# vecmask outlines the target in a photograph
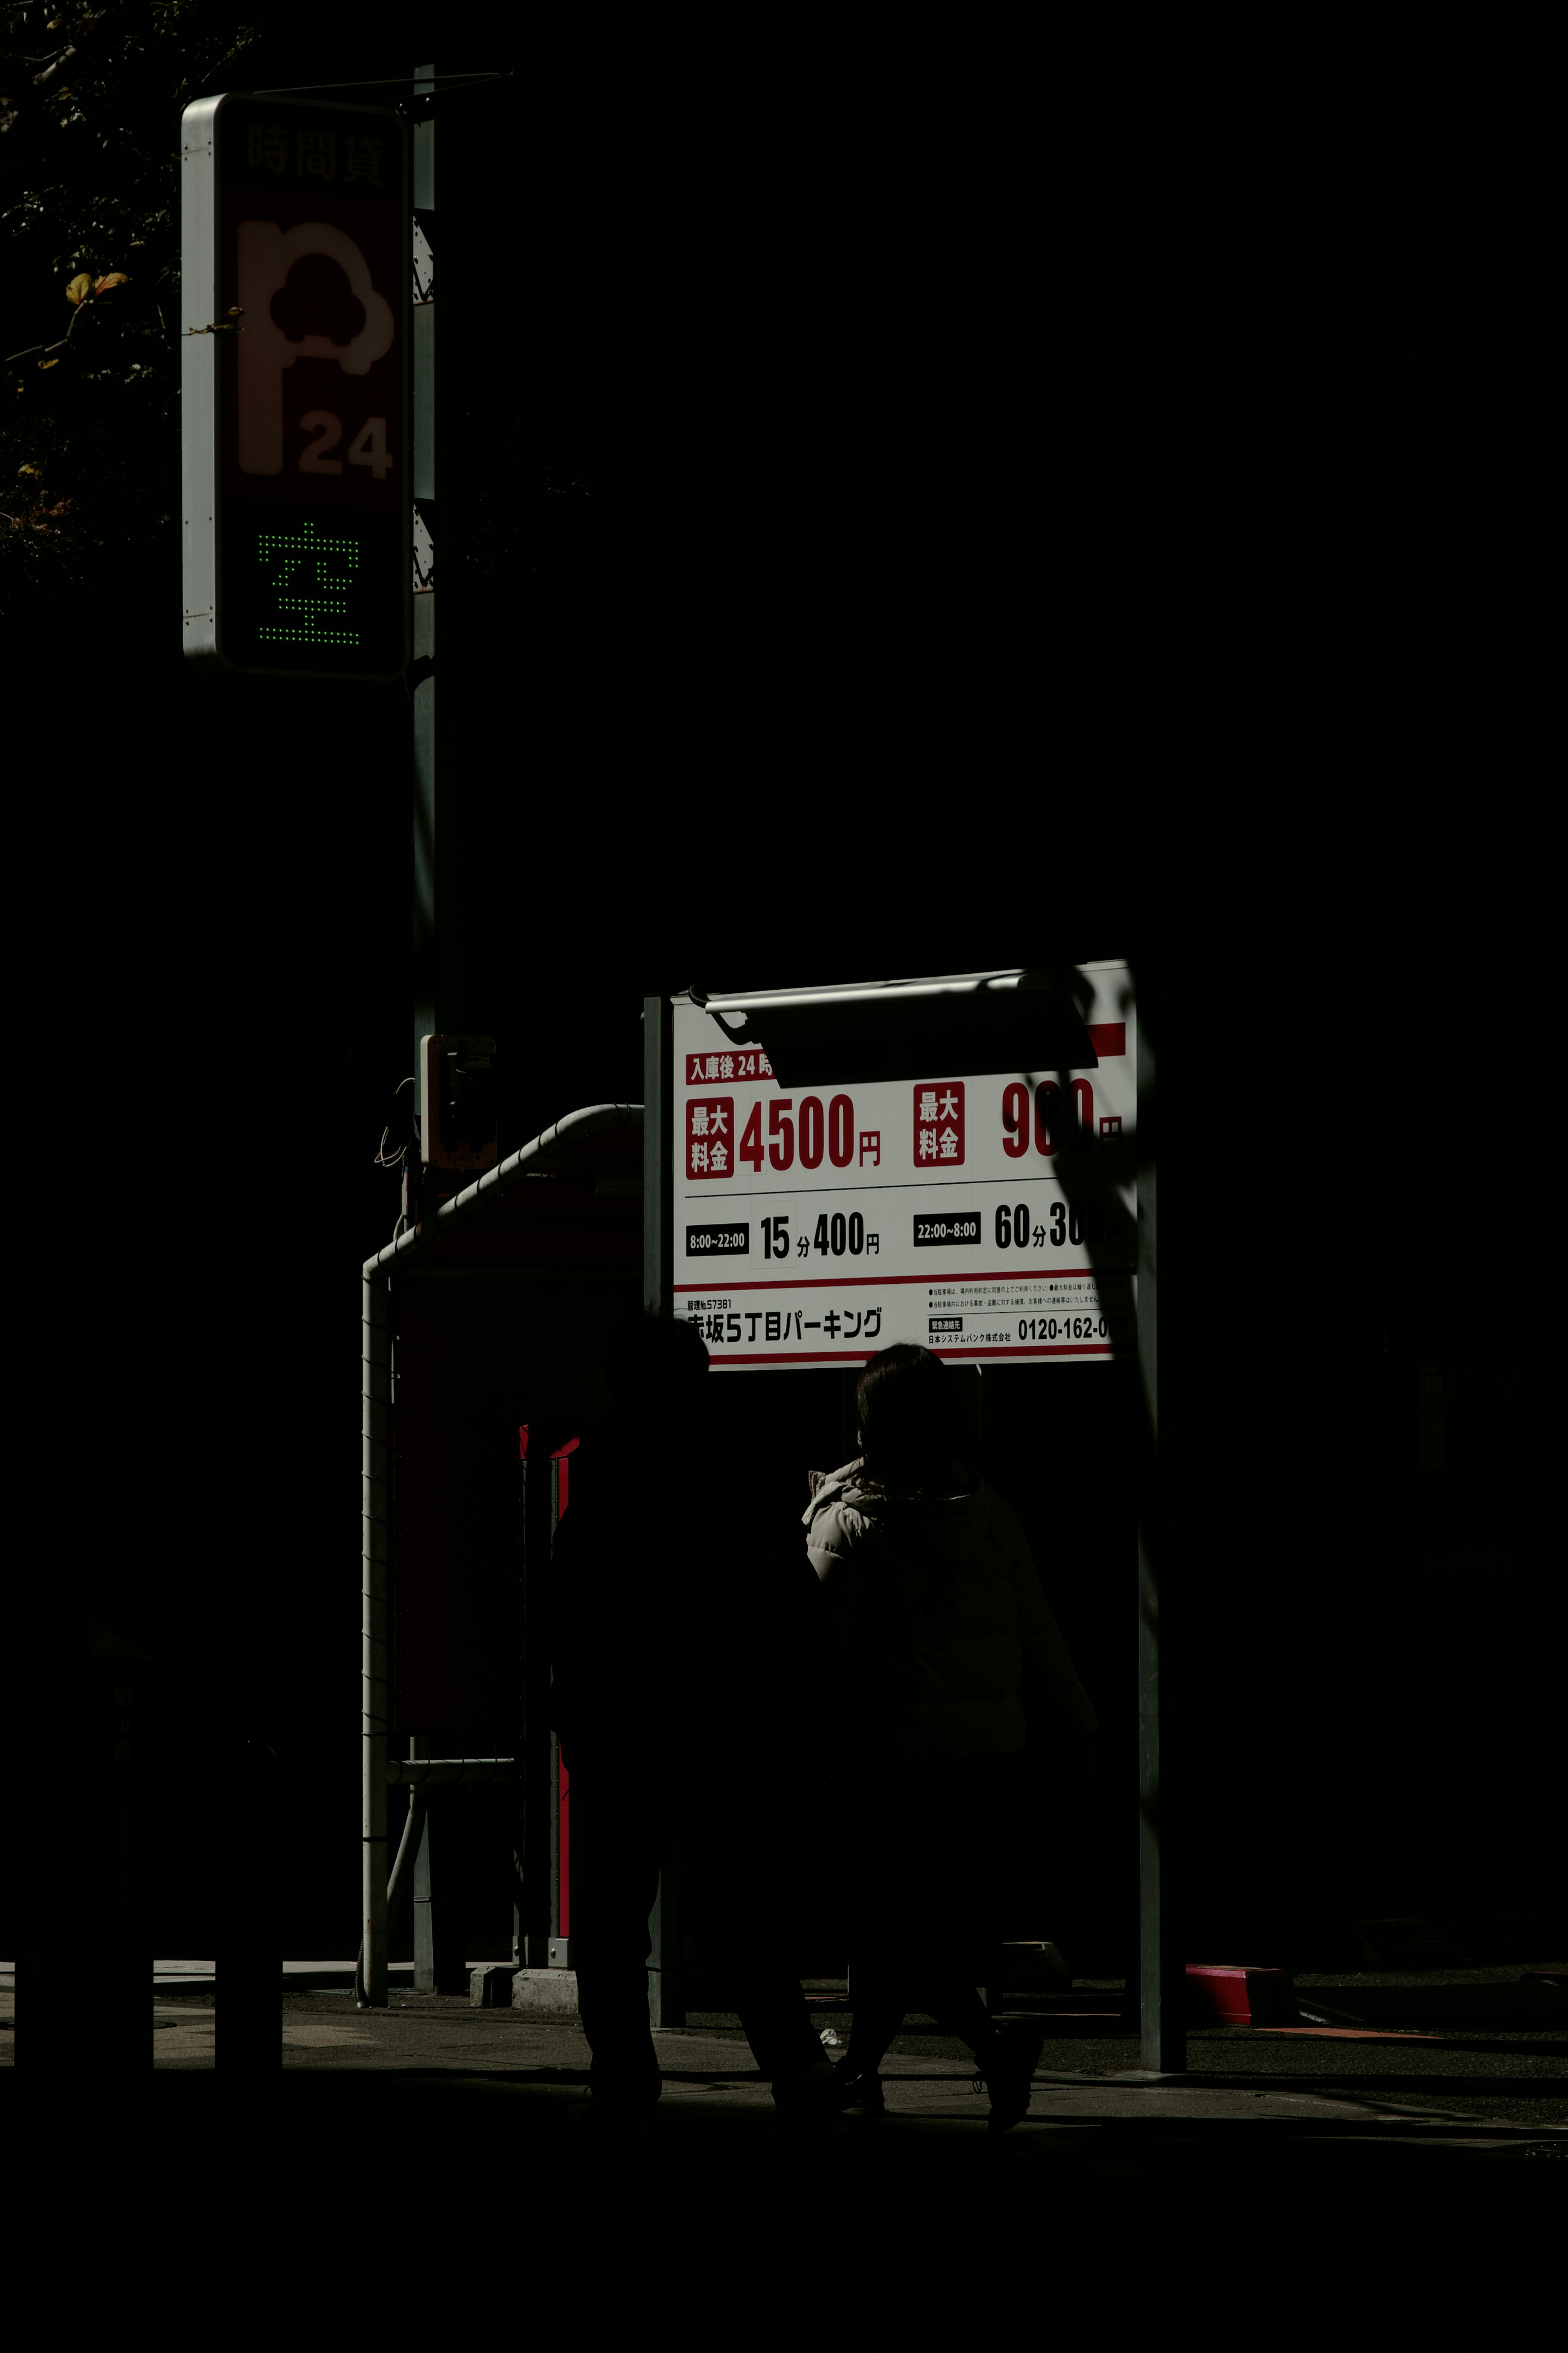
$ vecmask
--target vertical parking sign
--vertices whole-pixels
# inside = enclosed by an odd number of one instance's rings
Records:
[[[182,402],[184,648],[189,659],[237,671],[373,680],[396,676],[407,662],[412,484],[408,429],[410,227],[405,124],[393,109],[232,94],[202,100],[184,111],[182,161]]]

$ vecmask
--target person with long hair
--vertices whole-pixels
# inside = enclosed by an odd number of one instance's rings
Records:
[[[850,2043],[838,2070],[840,2105],[881,2110],[880,2064],[911,2008],[922,2010],[970,2048],[990,2094],[989,2129],[1005,2132],[1026,2113],[1043,2035],[1025,2025],[992,2020],[975,1981],[1000,1933],[996,1912],[1005,1780],[1025,1746],[1054,1736],[1090,1740],[1098,1723],[1046,1600],[1016,1514],[984,1478],[977,1419],[968,1410],[965,1378],[922,1347],[896,1344],[869,1359],[857,1380],[859,1456],[826,1478],[814,1473],[806,1544],[831,1619],[841,1763],[847,1802],[853,2006]]]

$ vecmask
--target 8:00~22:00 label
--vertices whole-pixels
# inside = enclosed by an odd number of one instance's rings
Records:
[[[689,1256],[728,1254],[746,1255],[749,1251],[749,1225],[743,1222],[688,1225],[686,1247]]]

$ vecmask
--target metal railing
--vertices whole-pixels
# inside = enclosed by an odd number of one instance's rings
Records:
[[[471,1208],[510,1189],[560,1152],[574,1148],[599,1131],[643,1127],[643,1106],[614,1103],[585,1107],[564,1116],[364,1262],[362,1269],[362,1946],[356,1985],[367,2007],[387,2006],[387,1788],[515,1778],[515,1759],[394,1760],[388,1757],[388,1692],[391,1409],[391,1279],[397,1268],[453,1231]]]

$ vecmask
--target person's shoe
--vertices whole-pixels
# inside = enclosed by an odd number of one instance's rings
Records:
[[[841,2111],[858,2110],[879,2116],[885,2115],[885,2099],[881,2077],[875,2071],[858,2068],[849,2069],[847,2063],[841,2063],[835,2070],[835,2093],[837,2105]]]
[[[984,2080],[991,2096],[987,2122],[989,2134],[999,2135],[1010,2130],[1029,2113],[1033,2076],[1045,2039],[1044,2026],[1009,2021],[996,2027],[994,2048],[988,2063],[983,2064],[975,2079],[976,2090]]]
[[[816,2138],[829,2136],[842,2110],[837,2095],[838,2070],[826,2060],[812,2063],[792,2074],[774,2080],[772,2092],[779,2118],[792,2135]]]

